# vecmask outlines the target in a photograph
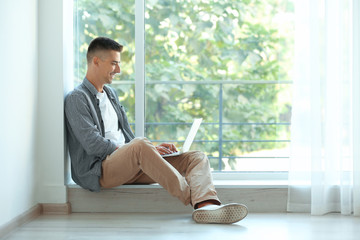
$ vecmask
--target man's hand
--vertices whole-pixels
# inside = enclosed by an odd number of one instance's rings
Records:
[[[163,143],[157,146],[156,147],[157,151],[161,154],[159,155],[170,154],[176,152],[177,152],[177,150],[174,144],[167,143]]]

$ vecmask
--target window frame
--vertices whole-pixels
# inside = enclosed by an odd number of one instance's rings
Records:
[[[145,0],[135,0],[135,75],[135,136],[141,137],[145,136],[145,96],[146,79],[145,66]],[[287,180],[288,173],[287,171],[271,172],[241,172],[213,171],[213,176],[214,180],[228,180],[232,181],[241,180],[250,180],[279,181],[283,181]],[[266,81],[269,84],[292,84],[292,81]],[[265,81],[255,81],[254,83],[265,83]],[[249,84],[249,80],[243,83]]]
[[[135,89],[135,137],[144,137],[146,124],[145,119],[145,103],[146,99],[145,90],[146,86],[145,57],[145,0],[135,0],[135,59],[136,59],[134,68],[135,72],[135,81],[133,82]],[[223,171],[213,171],[213,176],[214,180],[227,181],[283,181],[287,180],[288,171],[278,171],[274,172],[264,171],[242,172],[234,171],[235,172]],[[256,81],[257,83],[278,84],[292,84],[292,81]],[[245,84],[250,84],[247,80]]]

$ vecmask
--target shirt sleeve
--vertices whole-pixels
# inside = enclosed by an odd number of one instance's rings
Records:
[[[101,135],[100,128],[96,120],[97,116],[92,116],[97,114],[95,113],[97,112],[91,111],[91,105],[83,94],[75,92],[71,93],[73,94],[68,95],[65,101],[65,112],[66,118],[68,122],[68,126],[76,138],[88,155],[92,155],[101,158],[99,159],[104,159],[113,152],[117,148],[116,144],[105,138]]]

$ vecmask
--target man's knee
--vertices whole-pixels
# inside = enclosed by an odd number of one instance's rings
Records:
[[[209,164],[209,161],[207,156],[204,152],[200,151],[192,151],[188,153],[190,154],[189,158],[191,162],[197,165],[198,164]]]
[[[193,151],[193,154],[198,158],[205,159],[206,161],[207,157],[207,156],[204,152],[200,151]]]
[[[147,138],[143,137],[138,137],[134,139],[130,142],[131,147],[135,149],[134,150],[140,151],[145,149],[148,148],[152,148],[153,146],[152,144]]]
[[[137,137],[133,139],[130,143],[131,144],[138,145],[142,145],[146,143],[150,142],[147,138],[143,137]]]

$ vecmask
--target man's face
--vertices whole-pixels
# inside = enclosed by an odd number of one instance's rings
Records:
[[[112,50],[108,50],[110,51],[104,51],[99,58],[98,64],[98,68],[100,77],[104,84],[111,84],[113,79],[114,78],[116,74],[120,73],[120,52],[119,52]]]

